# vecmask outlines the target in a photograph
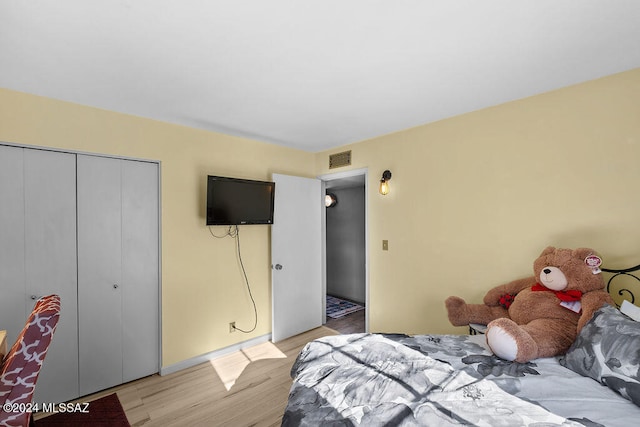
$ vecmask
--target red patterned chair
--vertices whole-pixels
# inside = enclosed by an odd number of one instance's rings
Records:
[[[29,426],[31,412],[24,411],[32,401],[36,382],[59,318],[60,308],[60,299],[58,295],[49,295],[38,300],[22,331],[0,365],[0,422],[0,426]]]

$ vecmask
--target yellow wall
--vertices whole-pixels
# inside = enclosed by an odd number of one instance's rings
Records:
[[[236,258],[232,239],[213,239],[204,224],[205,175],[216,174],[267,180],[272,172],[310,176],[366,167],[369,172],[370,330],[412,333],[464,332],[448,325],[442,301],[449,295],[459,295],[477,303],[489,287],[530,274],[532,262],[544,246],[592,246],[601,252],[608,266],[619,267],[638,264],[640,193],[635,189],[640,180],[640,102],[640,69],[320,153],[314,154],[235,137],[183,127],[0,89],[0,141],[160,160],[162,175],[162,229],[163,367],[266,333],[271,330],[269,227],[263,226],[241,228],[243,257],[258,305],[259,325],[253,334],[228,333],[228,322],[235,320],[240,327],[252,325],[253,313]],[[352,167],[328,171],[328,154],[353,149]],[[376,192],[377,182],[384,169],[392,170],[391,193],[383,197]],[[389,239],[389,252],[381,251],[381,239]]]
[[[465,332],[448,324],[443,302],[448,295],[459,295],[471,302],[479,302],[488,288],[510,280],[531,275],[533,261],[547,244],[565,247],[589,246],[600,251],[607,266],[622,268],[640,263],[640,162],[640,69],[623,73],[320,153],[316,156],[316,173],[328,173],[328,155],[346,149],[352,149],[353,169],[367,167],[369,171],[370,328],[374,331],[417,333]],[[391,193],[385,197],[377,193],[377,184],[384,169],[392,170]],[[382,239],[389,239],[389,252],[381,251]]]
[[[237,259],[233,239],[214,239],[205,226],[204,205],[207,173],[253,179],[269,179],[272,172],[308,176],[314,169],[314,154],[269,144],[178,126],[16,92],[0,89],[0,141],[22,144],[157,160],[161,161],[162,233],[162,365],[166,366],[255,337],[271,333],[270,244],[268,226],[241,226],[242,255],[258,309],[258,327],[252,334],[228,333],[228,322],[235,321],[243,330],[253,327],[254,313]],[[223,234],[225,227],[214,227],[215,234]]]

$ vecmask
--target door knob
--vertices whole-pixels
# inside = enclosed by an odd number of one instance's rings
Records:
[[[282,270],[283,266],[280,264],[276,264],[273,268],[276,270]]]
[[[118,287],[118,284],[114,284],[113,287],[115,289],[119,288]]]

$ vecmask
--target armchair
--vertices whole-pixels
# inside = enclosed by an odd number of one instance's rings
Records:
[[[51,295],[40,298],[36,303],[22,331],[0,365],[0,417],[0,426],[29,426],[31,412],[25,411],[32,400],[36,382],[59,318],[60,310],[60,299],[58,295]],[[16,410],[6,411],[8,405],[15,405]]]

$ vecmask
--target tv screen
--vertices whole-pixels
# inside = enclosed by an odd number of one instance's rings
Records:
[[[207,191],[206,225],[233,225],[256,224],[273,224],[275,183],[271,182],[240,179],[217,176],[208,176]]]

